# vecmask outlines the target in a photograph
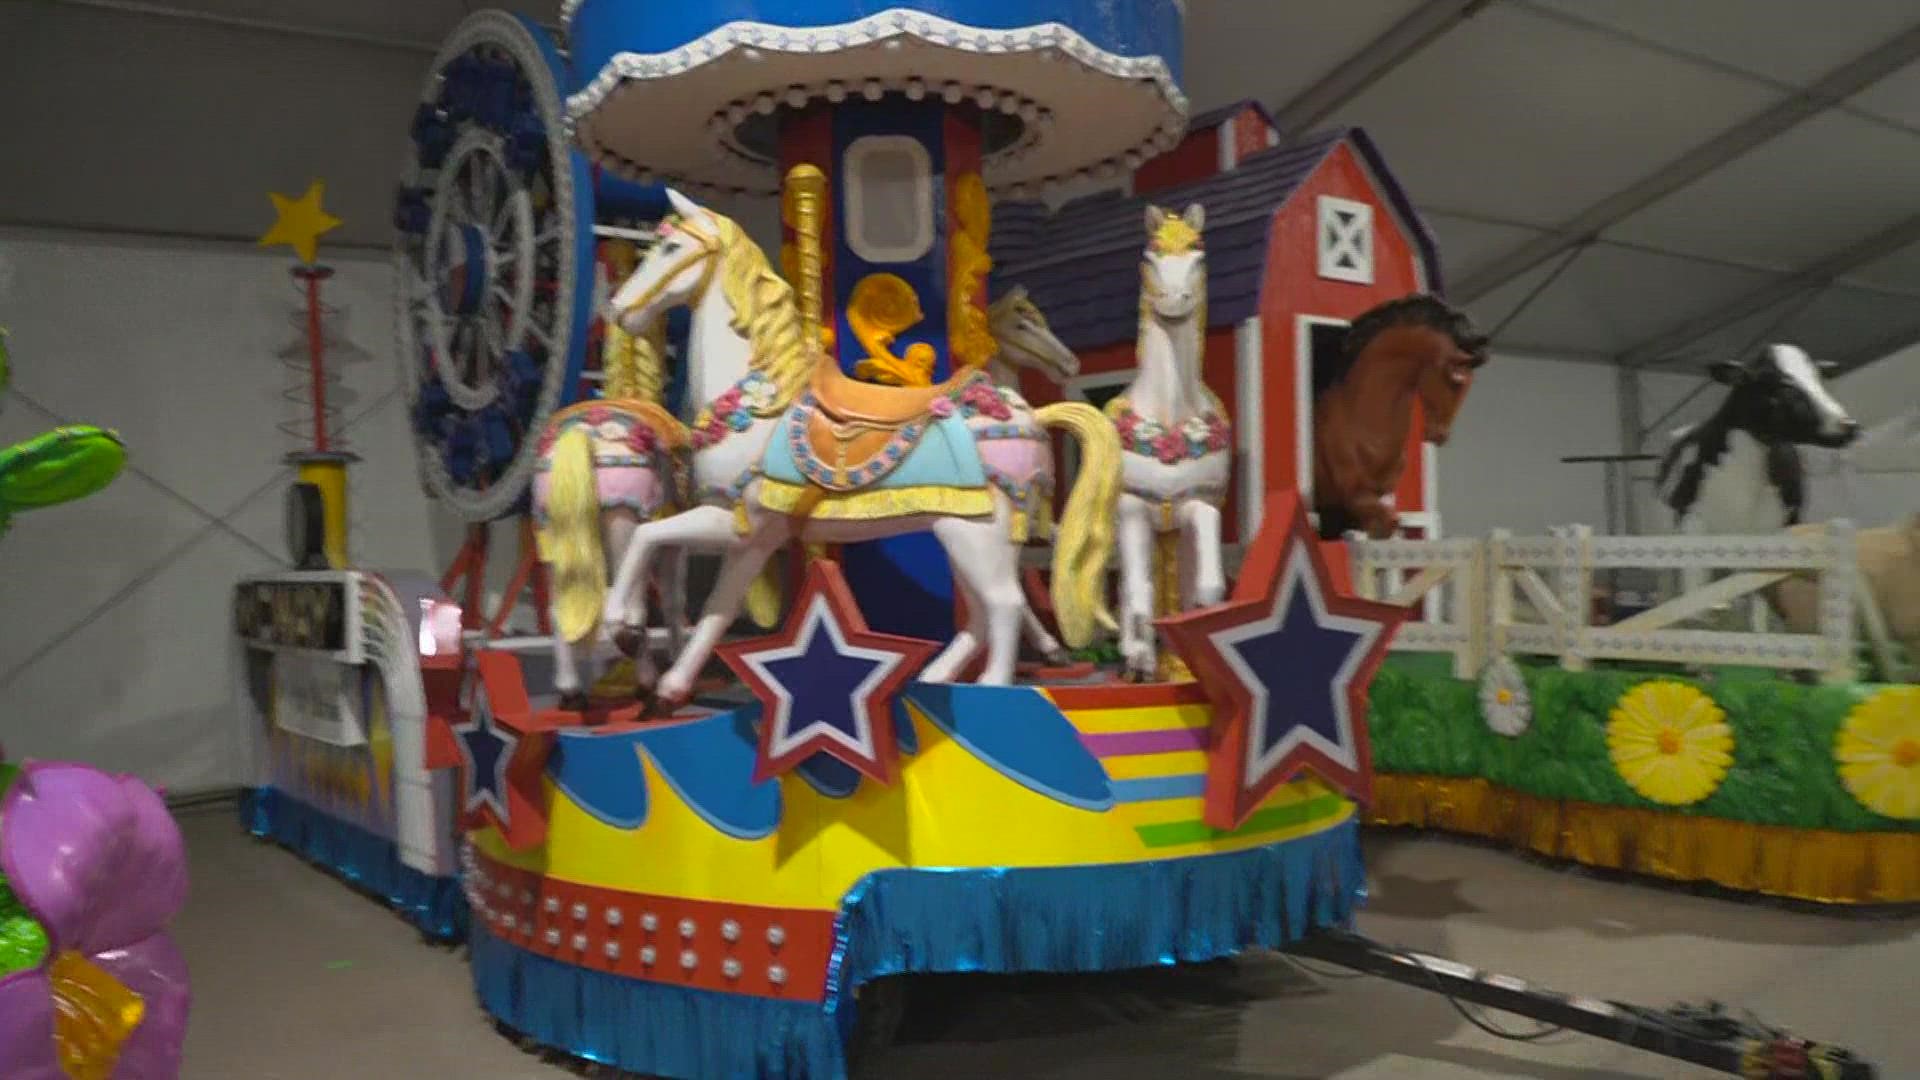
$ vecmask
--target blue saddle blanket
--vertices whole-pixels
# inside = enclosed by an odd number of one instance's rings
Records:
[[[872,480],[861,481],[857,471],[858,490],[871,491],[921,487],[984,488],[988,481],[975,443],[964,419],[956,415],[919,422],[896,436],[895,444],[868,464]],[[804,398],[773,436],[762,456],[761,470],[766,479],[796,485],[818,482],[807,473],[832,468],[836,463],[815,461],[805,435],[811,401]]]

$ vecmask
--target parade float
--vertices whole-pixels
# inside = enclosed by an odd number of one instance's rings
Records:
[[[245,731],[255,754],[246,823],[385,900],[435,938],[465,937],[480,1007],[523,1044],[625,1071],[664,1076],[845,1076],[898,1022],[905,975],[1103,971],[1291,948],[1733,1071],[1780,1053],[1871,1076],[1843,1053],[1743,1027],[1690,1028],[1664,1013],[1558,995],[1344,934],[1365,889],[1357,825],[1372,792],[1367,690],[1411,608],[1352,595],[1341,542],[1323,540],[1309,514],[1438,534],[1431,456],[1483,357],[1484,340],[1439,300],[1437,251],[1364,132],[1282,143],[1256,106],[1187,121],[1177,0],[792,5],[662,5],[586,0],[566,6],[563,51],[534,23],[492,11],[470,16],[436,56],[414,123],[396,211],[402,361],[428,493],[468,523],[468,540],[440,582],[354,569],[344,537],[347,457],[330,447],[288,498],[292,571],[246,580],[237,591]],[[771,258],[718,203],[777,198],[784,236]],[[491,530],[506,522],[521,542],[497,610],[483,610]],[[692,626],[683,625],[689,551],[721,558]],[[1045,206],[1063,184],[1132,176],[1135,193]],[[603,196],[625,184],[658,202],[616,223]],[[1067,663],[1062,653],[1121,636],[1121,663]],[[1093,302],[1080,311],[1052,254],[1074,259],[1067,238],[1089,244],[1072,277]],[[1048,324],[1054,318],[1105,336],[1081,357]],[[1334,418],[1364,413],[1387,426],[1341,442]],[[535,633],[510,634],[511,606],[530,592]]]
[[[1791,346],[1774,346],[1714,372],[1730,388],[1716,415],[1677,443],[1662,476],[1680,536],[1602,536],[1577,525],[1534,538],[1498,533],[1485,540],[1360,540],[1351,545],[1356,587],[1390,603],[1428,603],[1429,618],[1404,628],[1374,687],[1371,718],[1376,780],[1370,823],[1438,829],[1495,839],[1538,854],[1675,881],[1829,904],[1909,903],[1920,899],[1920,686],[1906,656],[1920,621],[1916,520],[1858,531],[1847,520],[1796,525],[1805,495],[1800,459],[1808,447],[1845,446],[1858,429],[1822,385],[1818,368]],[[1613,618],[1596,600],[1613,574],[1661,574],[1671,582],[1661,603]],[[1702,438],[1723,446],[1735,424],[1777,464],[1765,470],[1689,449]]]

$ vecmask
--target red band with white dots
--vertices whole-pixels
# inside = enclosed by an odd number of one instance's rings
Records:
[[[465,888],[474,919],[500,940],[556,961],[656,983],[794,1001],[821,1002],[824,998],[833,938],[834,911],[759,906],[633,893],[563,881],[501,864],[466,848]]]

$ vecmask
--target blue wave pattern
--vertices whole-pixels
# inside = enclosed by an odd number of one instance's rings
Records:
[[[1033,688],[923,683],[915,683],[905,694],[935,725],[989,766],[1023,786],[1073,807],[1103,812],[1114,805],[1114,791],[1103,767],[1082,741],[1069,720],[1049,699]]]

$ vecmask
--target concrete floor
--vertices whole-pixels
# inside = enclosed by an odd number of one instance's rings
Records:
[[[1359,929],[1379,939],[1452,957],[1559,989],[1653,1005],[1718,998],[1809,1037],[1848,1047],[1879,1066],[1882,1080],[1920,1078],[1920,1030],[1913,1001],[1920,963],[1920,916],[1832,916],[1702,896],[1545,867],[1491,849],[1439,839],[1370,835],[1366,845],[1374,892]],[[1440,996],[1325,968],[1313,975],[1275,956],[1230,965],[1090,978],[926,980],[916,985],[901,1039],[878,1064],[880,1077],[976,1077],[1398,1080],[1530,1077],[1557,1080],[1684,1078],[1715,1075],[1585,1036],[1561,1034],[1528,1044],[1500,1041],[1467,1025]],[[283,851],[246,838],[228,808],[185,813],[194,895],[174,930],[191,966],[195,998],[185,1075],[193,1080],[378,1080],[454,1076],[479,1080],[546,1080],[571,1074],[520,1052],[493,1032],[472,999],[461,952],[427,945],[398,918]],[[1490,1013],[1501,1026],[1526,1031],[1526,1019]]]

